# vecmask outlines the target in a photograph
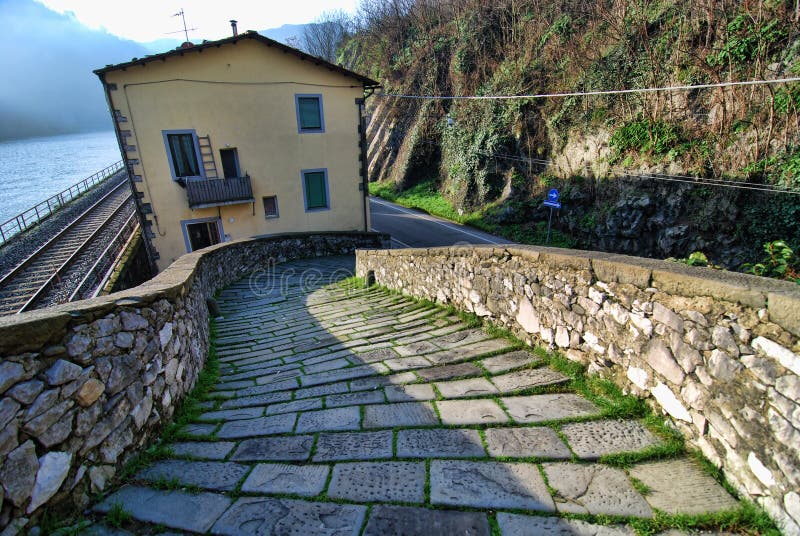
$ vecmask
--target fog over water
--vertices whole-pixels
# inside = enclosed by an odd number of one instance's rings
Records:
[[[0,140],[76,132],[88,132],[113,129],[100,81],[91,71],[105,65],[144,56],[148,51],[140,44],[122,39],[104,32],[86,28],[71,16],[58,14],[31,0],[0,0],[0,20],[2,27],[0,34],[0,69],[4,79],[0,87]]]

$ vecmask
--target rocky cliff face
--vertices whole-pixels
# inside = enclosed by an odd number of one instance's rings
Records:
[[[504,100],[411,100],[388,97],[371,98],[369,166],[371,181],[391,181],[402,189],[424,180],[435,180],[442,195],[463,211],[488,209],[501,222],[545,221],[547,213],[538,207],[547,189],[556,185],[568,194],[557,225],[574,236],[580,247],[658,257],[684,257],[697,249],[706,252],[714,261],[732,267],[759,257],[762,243],[783,238],[796,248],[800,245],[800,196],[752,195],[728,188],[624,179],[625,174],[662,173],[771,184],[800,190],[800,83],[635,94]],[[800,70],[800,38],[793,3],[700,3],[682,0],[655,3],[625,1],[543,3],[532,0],[486,2],[459,0],[446,4],[408,1],[404,10],[376,13],[370,24],[345,47],[342,58],[349,65],[382,80],[386,93],[425,95],[521,95],[667,86],[790,77]]]

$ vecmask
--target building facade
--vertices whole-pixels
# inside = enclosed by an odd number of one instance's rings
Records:
[[[225,39],[191,46],[95,70],[102,82],[137,199],[152,258],[160,271],[184,253],[220,242],[267,234],[291,232],[370,230],[365,170],[362,165],[363,97],[377,86],[377,82],[257,34],[248,32]]]

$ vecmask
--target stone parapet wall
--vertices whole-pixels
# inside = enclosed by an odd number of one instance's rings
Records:
[[[107,296],[0,318],[0,528],[12,523],[20,528],[47,506],[84,508],[92,494],[103,490],[125,461],[152,440],[162,424],[169,420],[182,397],[193,388],[209,350],[209,317],[206,300],[218,290],[253,272],[287,260],[328,255],[352,254],[359,247],[389,247],[387,235],[355,233],[316,233],[262,237],[217,245],[182,257],[155,278],[135,288]]]
[[[588,366],[590,372],[603,374],[637,396],[646,398],[657,411],[662,412],[715,464],[723,469],[730,482],[745,496],[761,504],[787,534],[800,534],[800,349],[800,287],[790,283],[662,261],[591,252],[519,246],[505,248],[469,247],[357,252],[357,274],[364,277],[373,271],[376,283],[411,296],[427,299],[474,313],[508,329],[529,344],[545,344]]]

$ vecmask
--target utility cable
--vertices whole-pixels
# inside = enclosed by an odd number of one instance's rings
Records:
[[[420,95],[385,93],[376,93],[376,97],[423,100],[500,100],[557,98],[583,96],[609,95],[639,93],[692,90],[724,87],[739,86],[767,85],[796,82],[800,81],[800,77],[792,77],[768,80],[757,80],[722,82],[706,84],[643,88],[612,90],[602,90],[579,92],[572,92],[514,95],[472,95],[464,96],[442,95]]]

